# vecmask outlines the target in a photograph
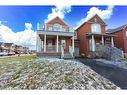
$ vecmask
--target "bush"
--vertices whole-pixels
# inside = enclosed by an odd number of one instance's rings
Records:
[[[127,60],[127,53],[124,54],[124,55]]]

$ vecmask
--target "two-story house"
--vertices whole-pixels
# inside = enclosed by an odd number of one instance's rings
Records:
[[[80,42],[79,47],[80,56],[81,55],[85,57],[86,57],[90,54],[89,53],[93,52],[92,53],[96,52],[96,46],[99,45],[109,45],[113,47],[114,47],[114,35],[110,34],[107,34],[106,31],[106,26],[107,26],[103,20],[96,14],[97,15],[95,15],[91,18],[85,22],[81,25],[75,30],[77,34],[77,38]]]
[[[6,48],[6,53],[7,51],[8,55],[14,55],[15,53],[15,45],[12,43],[4,43],[4,47]]]
[[[74,51],[74,31],[64,22],[58,17],[55,18],[49,21],[45,24],[43,28],[38,28],[37,31],[37,56],[54,56],[63,58],[64,57],[67,55],[73,57]]]
[[[111,34],[118,36],[114,38],[115,44],[116,47],[123,50],[126,54],[127,52],[127,24],[123,25],[119,27],[112,29],[108,29],[107,32]]]

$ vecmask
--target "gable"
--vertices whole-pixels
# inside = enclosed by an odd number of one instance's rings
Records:
[[[66,23],[62,21],[64,20],[62,20],[58,17],[55,18],[46,23],[47,24],[53,24],[57,23],[64,26],[68,26],[69,25],[65,24]]]
[[[96,14],[96,15],[92,17],[92,18],[87,21],[87,22],[92,23],[98,23],[104,25],[106,25],[104,21]]]
[[[98,23],[102,25],[106,26],[106,24],[97,14],[95,15],[87,21],[85,22],[76,29],[77,30],[83,26],[87,23]],[[96,20],[95,21],[95,19],[96,19]]]

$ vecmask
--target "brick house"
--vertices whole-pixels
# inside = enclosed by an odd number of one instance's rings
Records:
[[[37,33],[37,44],[36,46],[37,50],[37,56],[50,56],[65,57],[66,55],[69,56],[73,57],[74,51],[74,31],[64,22],[58,17],[57,17],[44,24],[43,28],[40,28],[43,26],[38,26]]]
[[[106,31],[110,34],[116,35],[115,39],[114,37],[115,45],[116,47],[123,50],[126,54],[127,52],[127,24],[126,24],[124,25],[123,25],[114,29],[109,29]]]
[[[106,26],[107,26],[105,22],[96,14],[97,15],[95,15],[91,18],[85,22],[81,25],[75,30],[77,34],[77,40],[79,40],[79,51],[80,55],[85,56],[83,57],[87,57],[90,53],[92,53],[96,52],[96,46],[99,45],[106,45],[114,47],[114,35],[110,34],[107,34],[106,31]]]

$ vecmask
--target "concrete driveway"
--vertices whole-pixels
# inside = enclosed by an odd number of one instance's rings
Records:
[[[96,72],[102,76],[108,79],[114,83],[114,84],[118,86],[122,89],[127,89],[127,69],[125,69],[115,66],[110,66],[106,65],[108,66],[98,63],[100,62],[92,59],[90,59],[78,58],[78,60],[82,62],[84,64],[88,66]]]

